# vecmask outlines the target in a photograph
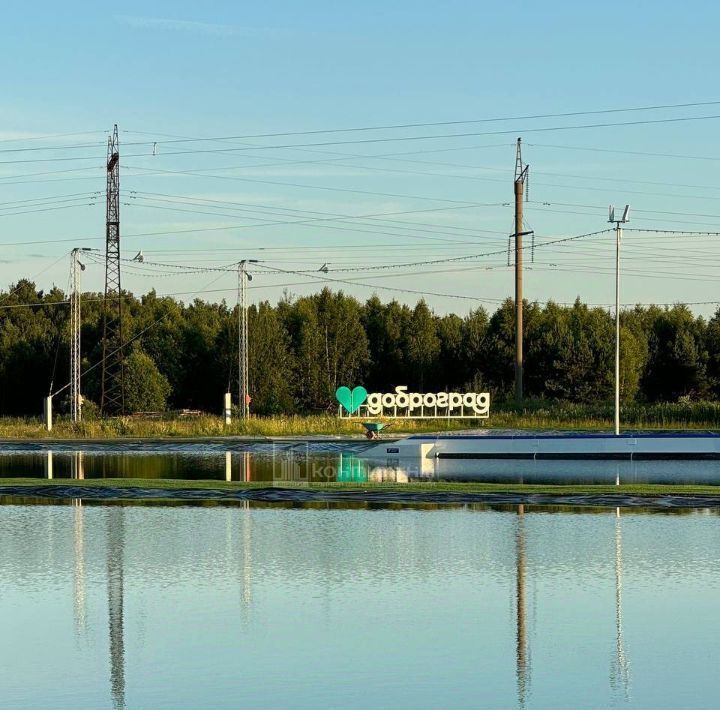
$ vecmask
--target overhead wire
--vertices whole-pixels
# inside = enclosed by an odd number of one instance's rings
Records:
[[[572,117],[584,115],[596,115],[629,112],[638,112],[709,106],[720,104],[718,100],[711,101],[653,105],[555,113],[522,115],[446,121],[352,127],[258,134],[252,134],[236,136],[189,138],[177,137],[172,141],[163,141],[163,143],[173,142],[230,140],[262,138],[267,137],[282,137],[296,135],[311,135],[320,134],[403,129],[423,127],[437,127],[441,126],[522,120],[531,120],[549,118]],[[145,135],[159,135],[153,132],[124,130],[123,132]]]

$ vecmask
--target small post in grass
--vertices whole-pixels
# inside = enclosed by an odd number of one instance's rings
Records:
[[[224,398],[224,422],[226,426],[231,424],[232,414],[232,404],[231,393],[225,393]]]
[[[52,395],[50,395],[45,398],[44,405],[44,421],[45,427],[48,432],[52,431],[53,424],[52,401]]]

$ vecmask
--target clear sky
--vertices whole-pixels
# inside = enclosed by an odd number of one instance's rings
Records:
[[[66,287],[72,246],[104,247],[105,138],[115,122],[120,128],[123,251],[130,258],[142,249],[146,262],[125,268],[123,286],[139,294],[148,290],[235,302],[235,275],[230,271],[183,273],[183,265],[213,267],[257,257],[251,298],[277,300],[283,292],[310,293],[326,282],[366,299],[375,289],[382,298],[414,302],[421,291],[435,310],[464,313],[480,304],[490,308],[513,291],[513,272],[507,265],[507,235],[513,230],[512,195],[515,138],[523,136],[523,157],[531,166],[525,225],[536,232],[536,253],[527,250],[526,296],[532,300],[612,302],[614,245],[608,234],[546,247],[543,242],[607,228],[607,204],[632,204],[632,229],[720,231],[719,159],[720,92],[713,93],[719,11],[713,2],[499,3],[467,2],[305,2],[125,2],[116,7],[88,2],[14,4],[4,9],[0,56],[4,67],[0,111],[0,280],[3,289],[24,274],[43,286]],[[712,288],[720,258],[720,237],[627,231],[624,240],[623,302],[702,302],[720,298]],[[513,117],[701,102],[718,103],[657,110],[507,120]],[[469,261],[371,271],[342,271],[487,253],[501,252]],[[433,126],[306,134],[300,132],[438,122],[468,122]],[[84,288],[102,289],[103,268],[89,255]],[[540,129],[670,118],[697,120],[557,130]],[[710,304],[695,306],[700,313],[714,312]]]

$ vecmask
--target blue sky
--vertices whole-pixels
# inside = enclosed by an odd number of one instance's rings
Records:
[[[517,3],[303,2],[124,3],[116,9],[87,2],[17,4],[5,10],[0,53],[5,70],[0,108],[0,284],[5,288],[20,275],[34,276],[41,287],[66,286],[71,246],[103,247],[105,140],[115,122],[121,139],[122,231],[126,257],[142,250],[147,261],[175,265],[128,267],[123,277],[126,288],[234,301],[234,276],[231,272],[182,273],[182,265],[212,267],[246,258],[262,258],[251,293],[254,300],[313,292],[323,280],[363,298],[373,293],[414,303],[422,291],[437,312],[489,307],[512,293],[513,277],[504,253],[464,262],[382,271],[336,271],[505,251],[512,226],[512,186],[515,138],[522,135],[531,177],[525,223],[536,232],[535,264],[527,252],[526,296],[532,300],[610,302],[613,298],[613,242],[607,235],[541,248],[543,241],[605,229],[608,203],[633,205],[631,228],[720,231],[718,118],[668,123],[547,131],[538,128],[720,115],[720,104],[650,111],[370,131],[249,138],[261,134],[566,113],[603,109],[720,101],[712,88],[718,10],[710,3]],[[623,302],[710,302],[720,237],[626,232],[624,248]],[[103,269],[90,257],[84,287],[101,289]],[[325,263],[330,269],[325,277],[274,271],[315,271]],[[696,310],[711,314],[716,306],[707,303]],[[182,142],[174,137],[224,140]],[[342,283],[358,278],[373,286]],[[459,137],[450,134],[510,132]]]

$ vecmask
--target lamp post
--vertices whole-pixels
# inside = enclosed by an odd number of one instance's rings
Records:
[[[614,207],[610,205],[609,212],[609,222],[615,224],[616,242],[615,317],[615,431],[615,435],[618,436],[620,432],[620,248],[622,236],[622,229],[621,225],[629,221],[629,214],[630,206],[626,205],[621,218],[616,220]]]
[[[86,268],[79,258],[80,252],[90,250],[86,248],[74,248],[72,251],[71,272],[72,292],[70,296],[71,326],[70,373],[71,380],[70,385],[71,391],[70,395],[71,417],[73,423],[80,423],[82,416],[81,374],[80,370],[81,362],[81,273]]]
[[[54,381],[50,385],[50,391],[44,402],[44,419],[46,431],[51,431],[53,424],[53,398],[69,387],[70,391],[71,419],[75,424],[81,420],[82,397],[80,384],[81,380],[80,366],[81,362],[80,349],[81,316],[80,305],[81,298],[80,275],[86,268],[79,258],[79,253],[85,251],[91,251],[91,248],[74,248],[71,252],[71,292],[69,296],[70,306],[71,345],[70,350],[70,382],[53,392]]]
[[[250,263],[257,263],[257,259],[243,259],[238,264],[238,366],[239,388],[239,410],[241,419],[246,419],[249,415],[248,392],[248,360],[248,330],[247,307],[247,282],[252,280],[252,275],[247,272],[246,265]]]

